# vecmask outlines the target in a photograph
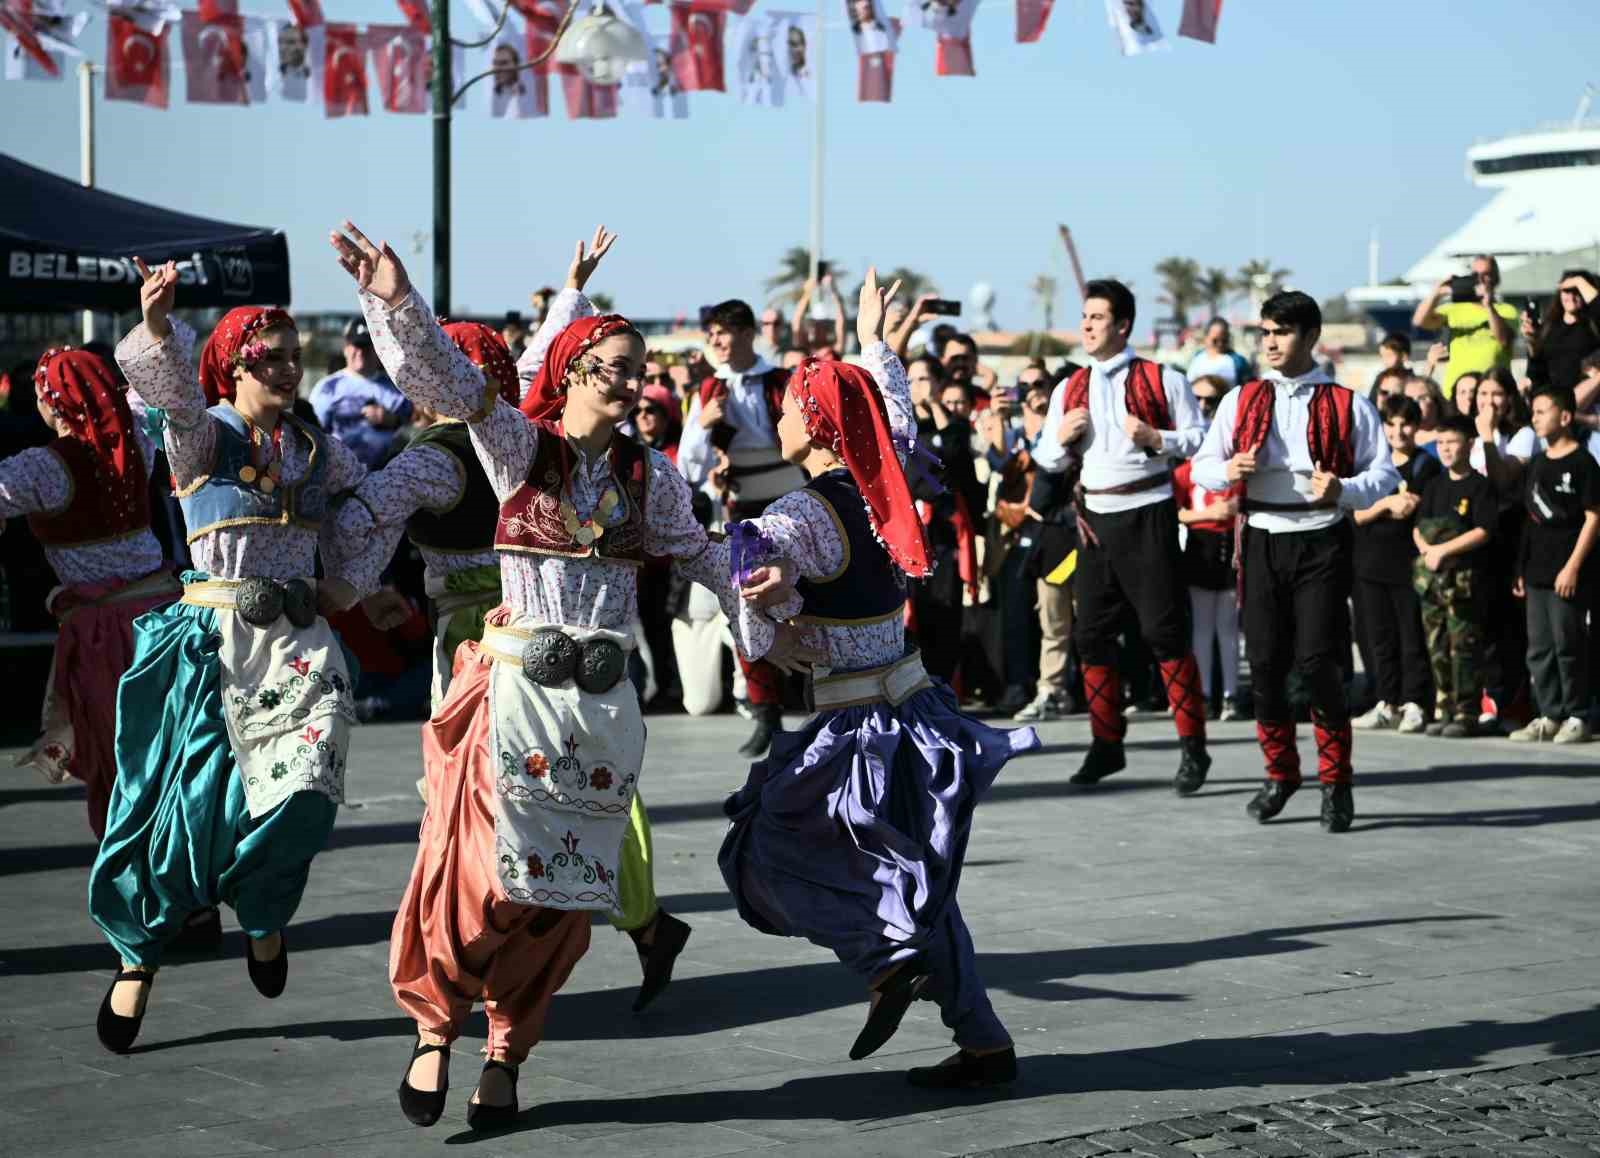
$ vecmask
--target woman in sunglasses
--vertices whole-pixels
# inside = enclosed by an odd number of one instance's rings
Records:
[[[1583,381],[1582,363],[1585,357],[1600,349],[1600,279],[1585,270],[1565,270],[1555,293],[1556,301],[1541,322],[1531,310],[1522,313],[1522,333],[1530,349],[1526,375],[1535,386],[1550,385],[1577,390]],[[1580,411],[1586,410],[1596,401],[1592,391],[1587,399],[1580,394],[1577,400]]]

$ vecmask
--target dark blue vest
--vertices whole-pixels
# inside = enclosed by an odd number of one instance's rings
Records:
[[[240,477],[240,469],[252,463],[248,422],[231,406],[224,402],[207,410],[216,421],[216,440],[211,472],[178,494],[191,542],[220,526],[258,524],[293,525],[316,531],[328,507],[326,480],[328,455],[325,434],[286,413],[279,418],[286,428],[284,438],[310,443],[309,468],[305,477],[293,485],[276,485],[270,494],[261,489],[259,477],[247,484]]]
[[[836,573],[819,581],[801,577],[795,585],[804,602],[797,622],[832,626],[847,626],[879,622],[901,613],[905,599],[904,579],[883,547],[875,537],[862,495],[847,469],[837,469],[814,478],[805,489],[829,508],[845,542],[844,560]]]

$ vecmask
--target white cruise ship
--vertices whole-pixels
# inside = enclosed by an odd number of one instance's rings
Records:
[[[1407,332],[1415,304],[1445,277],[1466,272],[1467,260],[1483,252],[1498,257],[1508,298],[1520,298],[1530,292],[1548,294],[1556,279],[1541,260],[1571,254],[1571,266],[1600,267],[1600,120],[1586,119],[1593,90],[1584,97],[1574,120],[1474,145],[1467,152],[1467,179],[1495,193],[1464,225],[1441,240],[1404,272],[1404,285],[1369,285],[1350,290],[1346,299],[1367,312],[1382,328]],[[1517,270],[1532,274],[1534,265],[1542,267],[1539,285],[1522,285]]]

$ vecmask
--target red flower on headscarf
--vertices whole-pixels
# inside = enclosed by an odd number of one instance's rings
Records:
[[[909,576],[920,578],[930,573],[931,565],[922,525],[903,470],[895,451],[886,410],[871,375],[864,369],[844,362],[808,359],[792,373],[787,388],[800,404],[808,435],[814,443],[830,448],[841,457],[866,501],[871,524],[896,565]]]
[[[246,349],[258,335],[273,328],[294,326],[291,316],[281,308],[248,306],[231,309],[221,320],[206,342],[200,357],[199,375],[209,406],[235,396],[234,370],[241,366],[248,368],[260,355],[260,351]]]
[[[619,315],[611,314],[577,319],[566,327],[551,344],[532,384],[520,407],[525,415],[534,420],[557,420],[566,405],[566,377],[574,362],[605,338],[624,333],[639,336],[631,322]]]
[[[37,393],[68,428],[72,438],[91,447],[107,487],[119,492],[115,497],[134,510],[145,494],[146,480],[143,461],[134,434],[134,421],[123,386],[103,359],[86,350],[60,348],[47,351],[37,363],[34,378]]]
[[[499,332],[480,322],[462,321],[441,324],[443,331],[462,352],[476,365],[500,384],[500,397],[515,407],[519,401],[519,378],[516,365],[509,348]]]

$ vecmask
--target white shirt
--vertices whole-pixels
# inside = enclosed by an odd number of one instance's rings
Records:
[[[1126,349],[1104,361],[1091,361],[1088,394],[1090,418],[1087,430],[1070,448],[1061,446],[1059,431],[1065,408],[1066,381],[1057,386],[1051,397],[1049,414],[1033,454],[1035,465],[1049,473],[1062,473],[1075,458],[1081,458],[1083,487],[1091,491],[1125,485],[1169,471],[1168,457],[1185,458],[1197,451],[1205,434],[1204,422],[1183,374],[1170,367],[1161,367],[1162,381],[1174,430],[1161,430],[1162,452],[1153,456],[1129,439],[1123,422],[1128,414],[1125,389],[1133,351]],[[1131,494],[1089,494],[1086,499],[1089,509],[1097,513],[1118,513],[1172,498],[1170,482]]]
[[[1494,439],[1497,450],[1502,458],[1513,457],[1525,462],[1529,460],[1544,447],[1544,441],[1536,436],[1531,426],[1525,426],[1510,436],[1496,430]],[[1474,438],[1469,454],[1469,466],[1478,473],[1486,474],[1485,452],[1481,438]]]
[[[744,371],[736,372],[726,365],[716,369],[715,376],[726,384],[723,419],[736,431],[728,447],[730,455],[739,450],[776,450],[778,442],[762,379],[775,368],[772,364],[758,355],[754,363]],[[715,454],[710,441],[710,430],[700,424],[701,404],[696,382],[679,444],[678,467],[690,483],[697,486],[705,483],[715,463]]]
[[[1275,389],[1272,425],[1256,456],[1257,470],[1247,483],[1247,499],[1266,503],[1316,503],[1311,487],[1312,463],[1308,442],[1309,406],[1316,385],[1333,381],[1322,369],[1316,369],[1290,380],[1274,370],[1262,375]],[[1342,491],[1334,508],[1300,511],[1251,511],[1247,517],[1248,526],[1272,533],[1316,530],[1337,524],[1352,511],[1365,509],[1395,489],[1399,482],[1377,409],[1365,398],[1352,393],[1350,437],[1357,474],[1341,480]],[[1237,388],[1225,396],[1202,445],[1193,460],[1192,477],[1195,485],[1218,492],[1230,488],[1225,467],[1235,452],[1234,436],[1240,392]]]

